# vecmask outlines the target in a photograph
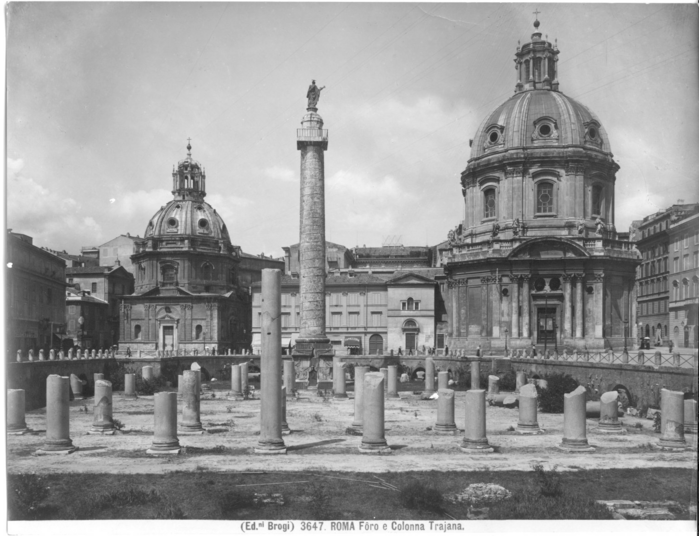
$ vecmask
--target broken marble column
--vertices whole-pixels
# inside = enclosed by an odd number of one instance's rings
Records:
[[[488,378],[488,394],[491,395],[498,394],[499,392],[499,377],[493,375],[489,375]]]
[[[261,285],[261,394],[260,414],[261,422],[259,441],[253,451],[258,454],[286,454],[286,449],[282,436],[281,401],[281,388],[282,384],[281,371],[282,367],[281,350],[281,272],[277,269],[263,269]]]
[[[470,367],[471,375],[471,389],[476,390],[480,389],[480,361],[476,360],[471,361]]]
[[[153,367],[148,365],[142,367],[141,372],[142,378],[144,382],[149,382],[153,381]]]
[[[287,406],[286,393],[286,386],[282,386],[281,401],[282,410],[281,411],[281,425],[282,435],[287,435],[291,433],[291,431],[286,419],[286,410]]]
[[[472,453],[482,452],[484,453],[493,452],[494,450],[489,444],[486,435],[486,392],[482,389],[470,389],[465,394],[465,430],[464,437],[460,445],[461,451]]]
[[[684,402],[684,432],[691,434],[697,434],[697,400],[687,399]]]
[[[387,398],[392,399],[399,399],[400,397],[398,393],[398,369],[396,365],[390,365],[388,368],[388,379]]]
[[[177,435],[177,395],[173,392],[159,392],[154,394],[154,436],[151,446],[147,451],[148,454],[158,455],[179,454],[181,450],[180,444]]]
[[[87,433],[94,434],[113,435],[115,430],[113,421],[112,404],[112,386],[111,382],[100,379],[95,381],[94,395],[93,422],[91,430]]]
[[[433,430],[437,433],[448,434],[453,434],[457,429],[455,423],[454,396],[454,391],[450,389],[443,389],[438,389],[437,414],[437,421]]]
[[[291,397],[296,389],[295,382],[295,370],[293,358],[283,359],[283,383],[286,388],[286,396]]]
[[[521,388],[525,385],[527,384],[527,378],[525,372],[521,371],[520,371],[516,373],[516,388],[515,392],[517,393],[521,392]]]
[[[573,392],[564,394],[564,412],[563,435],[562,442],[559,446],[560,449],[568,451],[576,451],[585,452],[594,451],[594,448],[589,445],[586,435],[586,389],[582,386],[578,386]]]
[[[70,374],[70,386],[73,396],[74,400],[83,400],[83,383],[81,379],[74,374]]]
[[[448,389],[448,379],[449,374],[448,371],[440,371],[437,375],[437,386],[438,390],[447,389]]]
[[[519,394],[519,419],[516,430],[520,434],[538,434],[542,432],[539,426],[537,418],[537,412],[538,396],[536,386],[532,384],[526,384],[521,386]]]
[[[241,386],[241,391],[244,397],[248,397],[248,366],[249,366],[248,362],[243,362],[245,363],[240,364]]]
[[[183,434],[202,434],[204,431],[200,418],[200,392],[197,380],[197,371],[185,370],[183,373],[183,399],[182,418],[179,426],[178,433]]]
[[[73,444],[70,438],[69,423],[69,408],[70,386],[71,382],[69,378],[56,375],[49,375],[46,381],[47,392],[46,397],[46,437],[44,447],[38,450],[36,454],[66,454],[74,452],[77,448]]]
[[[178,375],[178,383],[177,381],[178,389],[178,393],[177,398],[180,399],[183,397],[183,390],[184,388],[183,377],[182,375]]]
[[[363,435],[359,450],[361,453],[372,454],[386,454],[392,452],[388,446],[385,437],[384,396],[384,375],[380,373],[373,373],[369,372],[364,375],[363,390]]]
[[[138,398],[136,392],[136,378],[135,374],[124,374],[124,398],[129,399],[134,399]]]
[[[622,427],[618,417],[618,401],[619,393],[616,391],[610,391],[602,394],[600,398],[600,416],[597,431],[604,433],[622,434],[626,432]]]
[[[17,435],[24,434],[27,430],[25,415],[25,391],[22,389],[9,389],[7,393],[7,433],[11,435]]]
[[[668,390],[663,388],[661,392],[661,436],[658,445],[663,448],[671,448],[684,449],[687,445],[684,436],[684,394],[681,392]]]
[[[380,373],[383,374],[384,382],[384,390],[387,391],[388,389],[388,368],[386,367],[387,368],[382,368],[380,369]]]
[[[243,397],[240,365],[231,365],[231,389],[230,398],[234,400],[242,400]]]
[[[435,367],[433,359],[427,358],[425,361],[425,385],[423,393],[423,396],[431,396],[435,391]]]
[[[357,366],[354,370],[354,417],[352,425],[351,425],[353,429],[361,430],[363,426],[363,403],[364,381],[365,374],[369,372],[369,368],[364,366]]]
[[[94,373],[93,376],[93,382],[95,385],[97,381],[100,380],[104,380],[104,374],[102,373]]]
[[[346,383],[344,363],[340,359],[339,357],[333,357],[333,398],[343,399],[347,398],[346,389]]]

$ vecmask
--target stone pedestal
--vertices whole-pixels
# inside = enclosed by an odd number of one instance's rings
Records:
[[[240,365],[241,385],[241,390],[244,397],[247,397],[249,389],[248,382],[248,372],[249,364],[246,362]]]
[[[669,449],[685,449],[687,445],[684,436],[684,393],[665,389],[661,389],[661,436],[658,445],[659,447]]]
[[[600,400],[600,419],[597,431],[601,433],[614,434],[624,434],[627,432],[622,427],[618,419],[618,399],[619,395],[617,391],[611,391],[602,394]]]
[[[697,401],[689,399],[690,400],[684,400],[684,430],[685,434],[697,434]]]
[[[259,441],[253,451],[257,454],[286,454],[286,448],[282,438],[281,393],[282,382],[281,373],[282,366],[281,353],[281,271],[276,269],[262,269],[261,294],[261,398],[260,411],[261,425]]]
[[[113,398],[111,382],[100,379],[95,382],[95,390],[93,413],[93,422],[92,427],[88,434],[111,435],[115,434],[115,429],[113,421],[112,408],[112,400]]]
[[[56,358],[55,350],[54,349],[50,349],[49,352],[49,359],[50,361],[54,361]]]
[[[124,379],[124,398],[129,399],[134,399],[138,398],[136,392],[136,379],[135,374],[125,374]]]
[[[519,434],[537,434],[542,433],[537,420],[537,409],[538,397],[536,387],[532,384],[525,384],[520,388],[519,399],[519,419],[516,430]]]
[[[354,368],[354,419],[351,427],[361,431],[363,425],[363,403],[364,381],[365,376],[369,371],[368,367],[360,366]]]
[[[344,364],[337,356],[333,360],[333,397],[336,399],[344,399],[348,398],[346,392],[346,384]]]
[[[460,447],[463,452],[474,453],[488,453],[495,451],[489,444],[486,435],[486,409],[485,390],[479,389],[475,390],[473,389],[465,392],[465,433],[462,441]]]
[[[399,399],[400,397],[398,393],[398,377],[397,366],[391,364],[388,368],[388,379],[387,398],[392,399]]]
[[[83,385],[82,381],[79,377],[74,374],[70,374],[70,387],[73,394],[74,400],[80,400],[84,399],[83,392]]]
[[[141,372],[142,378],[144,382],[150,382],[154,380],[153,367],[148,365],[143,367],[142,366]]]
[[[284,385],[286,388],[286,397],[292,397],[296,390],[295,379],[295,370],[294,363],[293,359],[283,359],[283,375]]]
[[[148,454],[157,455],[168,455],[179,454],[181,450],[179,441],[177,435],[177,397],[176,393],[170,392],[159,392],[154,394],[154,435],[152,445],[147,451]]]
[[[183,392],[183,402],[182,417],[178,431],[179,434],[203,434],[204,430],[200,418],[200,392],[197,379],[197,371],[183,371],[183,381],[184,385]]]
[[[43,349],[40,349],[39,352],[39,361],[45,361],[45,354]]]
[[[489,375],[488,378],[488,394],[491,395],[498,394],[499,392],[499,377],[493,375]]]
[[[384,375],[380,373],[373,373],[369,372],[364,375],[363,390],[363,436],[359,451],[366,454],[387,454],[392,451],[388,446],[385,438],[384,415]]]
[[[471,377],[471,389],[476,390],[480,389],[480,361],[476,360],[475,361],[471,361],[470,365]]]
[[[454,391],[450,389],[438,389],[437,421],[434,427],[435,433],[442,434],[448,434],[453,435],[457,430],[455,423],[454,398]]]
[[[25,419],[25,391],[21,389],[9,389],[7,393],[7,433],[11,435],[20,435],[25,433],[28,431]]]
[[[589,445],[586,435],[586,391],[583,386],[579,386],[573,392],[564,394],[564,422],[562,443],[557,447],[567,451],[584,452],[590,452],[596,450]]]
[[[437,386],[438,390],[444,390],[449,388],[448,383],[448,375],[449,375],[448,371],[440,371],[437,375]]]
[[[70,378],[56,375],[49,375],[46,381],[47,392],[46,399],[46,436],[45,443],[42,449],[37,450],[37,454],[68,454],[77,450],[70,439],[69,426],[69,400]]]
[[[525,385],[527,385],[527,379],[526,374],[522,371],[516,373],[516,388],[515,393],[520,393],[521,392],[521,388]]]
[[[282,420],[281,425],[282,435],[290,435],[291,431],[286,419],[286,409],[287,405],[286,394],[286,386],[282,386],[281,401],[282,410],[281,411],[281,418]]]
[[[425,361],[425,385],[423,393],[423,396],[431,396],[435,391],[435,367],[433,359],[427,358]]]
[[[231,391],[230,395],[229,400],[243,400],[243,395],[241,377],[241,371],[239,365],[231,365]]]

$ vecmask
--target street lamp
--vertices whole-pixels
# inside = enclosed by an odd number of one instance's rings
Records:
[[[624,325],[624,353],[628,353],[627,347],[628,327],[628,318],[625,317],[623,321]]]
[[[505,352],[507,355],[508,350],[507,341],[509,331],[507,327],[504,328],[505,336]]]

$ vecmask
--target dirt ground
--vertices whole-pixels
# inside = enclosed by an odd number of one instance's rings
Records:
[[[114,395],[113,416],[125,425],[123,431],[113,436],[86,435],[92,424],[92,399],[72,401],[70,411],[70,435],[79,451],[67,456],[36,456],[35,451],[42,446],[45,433],[45,409],[27,412],[26,420],[33,433],[20,436],[8,436],[8,472],[69,473],[121,473],[162,474],[172,471],[202,470],[231,472],[322,470],[357,472],[512,470],[531,470],[532,463],[539,462],[565,470],[660,467],[695,469],[697,462],[697,435],[686,436],[693,449],[682,452],[667,452],[654,449],[660,435],[653,432],[652,421],[631,417],[621,419],[628,434],[616,436],[595,433],[596,421],[588,418],[588,441],[596,450],[591,453],[569,453],[558,449],[562,436],[563,416],[539,413],[539,424],[547,433],[525,437],[509,430],[517,424],[519,410],[488,406],[486,415],[488,440],[496,450],[493,454],[468,455],[457,448],[461,435],[435,435],[431,429],[436,422],[437,400],[423,400],[412,392],[400,392],[400,400],[385,400],[386,438],[392,451],[388,456],[364,455],[357,450],[362,437],[347,434],[346,430],[353,420],[353,393],[346,399],[325,399],[313,391],[301,391],[299,398],[287,400],[287,421],[293,433],[283,437],[289,453],[275,456],[253,454],[253,448],[258,441],[260,401],[258,397],[243,401],[227,400],[224,382],[213,382],[202,397],[201,420],[208,432],[203,435],[180,435],[179,440],[185,450],[181,456],[153,457],[145,453],[151,444],[154,422],[152,396],[143,396],[136,400],[125,400],[120,392]],[[464,392],[456,392],[456,425],[461,427],[464,419]]]

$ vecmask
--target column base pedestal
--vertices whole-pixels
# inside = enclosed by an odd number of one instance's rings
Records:
[[[8,429],[6,433],[8,434],[6,435],[23,435],[30,432],[29,428],[24,427],[26,428],[16,429]]]
[[[269,455],[283,454],[287,454],[287,450],[285,446],[280,448],[275,448],[263,447],[259,446],[254,447],[253,450],[254,454]]]
[[[459,447],[462,452],[471,453],[494,453],[494,448],[488,444],[487,437],[482,439],[476,440],[464,439],[459,443]]]
[[[150,455],[156,456],[175,455],[179,455],[181,452],[181,447],[169,449],[155,449],[153,448],[147,449],[146,453]]]
[[[87,433],[87,435],[115,435],[115,431],[117,431],[113,428],[108,428],[110,429],[104,428],[105,429],[99,428],[91,428]]]
[[[594,430],[595,432],[603,434],[615,435],[622,435],[627,433],[626,429],[623,428],[620,423],[604,423],[600,422]]]
[[[378,444],[367,444],[362,442],[358,448],[359,452],[363,454],[369,454],[382,455],[391,454],[392,450],[386,443],[382,445]]]
[[[348,399],[348,397],[346,393],[334,393],[333,395],[333,399]]]
[[[578,439],[574,440],[563,438],[562,443],[557,446],[558,449],[569,452],[593,452],[597,449],[589,445],[587,439],[579,440]]]
[[[684,439],[665,439],[661,438],[655,447],[662,450],[675,451],[682,451],[687,449],[688,445]]]
[[[71,446],[66,449],[57,450],[47,449],[45,448],[36,450],[36,455],[64,455],[71,454],[80,449],[75,446]]]
[[[697,424],[685,424],[684,427],[684,433],[687,434],[697,434]]]
[[[516,432],[520,434],[532,435],[543,434],[544,430],[540,428],[538,424],[526,424],[518,423],[516,428]]]
[[[434,425],[433,432],[436,434],[448,435],[452,435],[457,432],[457,428],[455,424],[438,424],[440,423]]]

